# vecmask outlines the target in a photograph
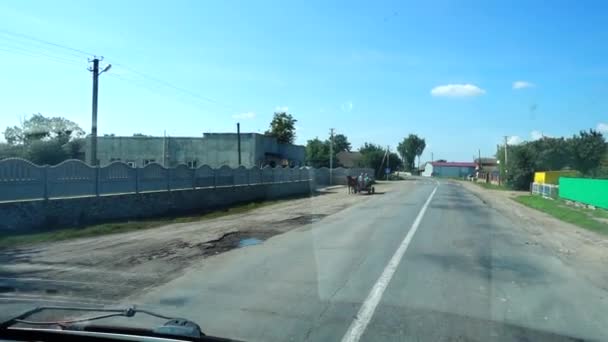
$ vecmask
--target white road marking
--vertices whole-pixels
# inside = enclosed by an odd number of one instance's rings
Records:
[[[432,199],[438,188],[438,184],[431,193],[421,209],[407,234],[385,268],[383,272],[372,288],[366,299],[363,303],[351,325],[343,337],[341,342],[358,342],[374,314],[375,310],[381,299],[383,294],[391,280],[418,227]]]

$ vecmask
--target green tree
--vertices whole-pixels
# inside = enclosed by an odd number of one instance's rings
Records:
[[[46,117],[40,114],[35,114],[20,126],[6,127],[4,134],[7,144],[0,146],[0,158],[15,157],[25,158],[37,164],[55,164],[67,159],[74,158],[81,159],[84,157],[82,152],[85,142],[83,137],[85,132],[75,123],[62,117]]]
[[[333,137],[333,149],[335,153],[341,152],[344,151],[350,151],[351,149],[351,145],[346,136],[342,134],[338,134]]]
[[[36,164],[43,165],[47,164],[50,165],[55,165],[60,163],[70,157],[63,147],[59,140],[53,139],[54,140],[44,141],[42,140],[34,141],[29,145],[26,154],[26,159],[27,159]]]
[[[6,143],[0,143],[0,160],[8,158],[17,157],[24,158],[25,156],[25,146],[21,145],[13,145]]]
[[[595,176],[599,170],[602,160],[607,150],[606,143],[602,134],[594,130],[588,130],[590,132],[582,131],[577,135],[573,136],[570,142],[570,152],[572,157],[573,167],[577,170],[586,175]]]
[[[32,116],[32,117],[24,121],[21,127],[17,126],[9,127],[5,129],[4,135],[7,142],[12,145],[27,144],[34,141],[56,139],[63,144],[67,143],[70,139],[84,137],[84,131],[75,123],[62,117],[46,117],[39,113]]]
[[[278,142],[283,143],[288,143],[292,144],[295,140],[296,134],[295,123],[298,121],[292,117],[292,115],[285,112],[275,112],[272,120],[270,124],[270,128],[265,133],[266,135],[276,137]]]
[[[556,171],[566,169],[576,170],[587,176],[597,177],[603,174],[603,162],[607,159],[608,148],[603,136],[594,130],[584,131],[570,138],[552,138],[546,137],[534,141],[508,146],[508,164],[505,166],[504,155],[504,146],[498,150],[497,155],[501,166],[501,177],[506,180],[507,184],[514,189],[523,190],[529,189],[530,184],[533,180],[534,172],[543,171]]]
[[[330,163],[330,141],[329,139],[322,141],[317,138],[307,141],[306,150],[306,157],[307,165],[315,167],[329,167]],[[344,151],[350,151],[352,145],[348,142],[348,138],[342,134],[334,135],[333,152],[333,166],[336,167],[340,166],[339,162],[337,158],[337,153]]]
[[[322,141],[317,138],[310,140],[308,140],[305,151],[306,155],[306,164],[315,168],[322,167],[329,167],[329,145],[327,141]]]
[[[382,148],[381,146],[366,142],[360,149],[361,157],[358,163],[358,167],[365,167],[374,169],[375,177],[380,178],[384,176],[384,169],[386,166],[386,157],[387,159],[386,149]],[[396,169],[401,167],[402,161],[396,153],[389,153],[388,155],[389,165],[391,169]]]
[[[402,142],[398,144],[397,150],[403,159],[406,169],[411,170],[415,169],[415,159],[421,156],[426,146],[425,139],[421,138],[414,134],[410,134],[408,137],[404,138]]]

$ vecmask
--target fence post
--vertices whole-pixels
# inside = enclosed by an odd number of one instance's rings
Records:
[[[196,168],[192,169],[192,189],[195,190],[196,188],[196,169],[194,169]]]
[[[251,184],[251,170],[247,169],[245,170],[247,170],[246,174],[247,176],[246,175],[247,179],[247,185],[250,186]]]
[[[48,200],[48,170],[49,166],[48,165],[44,165],[43,167],[42,165],[42,169],[43,189],[43,198],[44,200]]]
[[[212,169],[213,175],[213,188],[215,189],[217,186],[217,169]]]
[[[99,190],[100,186],[100,166],[94,166],[95,174],[95,196],[98,197],[100,196]]]
[[[167,191],[171,191],[171,169],[169,168],[165,169],[167,170],[166,174],[167,174],[166,178],[167,186]]]
[[[139,184],[140,172],[140,168],[136,167],[135,168],[135,193],[138,194],[139,194]]]

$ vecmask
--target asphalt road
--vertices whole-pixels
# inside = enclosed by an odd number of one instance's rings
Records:
[[[401,190],[377,195],[372,199],[306,226],[274,237],[259,245],[236,249],[209,259],[189,269],[186,274],[160,287],[145,290],[143,294],[124,302],[145,304],[165,313],[195,320],[209,334],[251,341],[339,341],[345,339],[371,341],[557,341],[574,338],[608,340],[606,292],[581,279],[549,251],[526,243],[526,233],[513,227],[513,220],[488,207],[478,198],[457,183],[418,180],[415,184],[405,182]],[[313,215],[318,208],[310,207]]]

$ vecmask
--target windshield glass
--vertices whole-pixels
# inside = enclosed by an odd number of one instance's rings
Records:
[[[605,266],[608,255],[608,123],[606,42],[608,5],[603,2],[457,1],[402,2],[398,1],[178,1],[170,2],[120,1],[90,2],[33,0],[0,2],[0,322],[40,305],[114,309],[134,306],[197,323],[209,335],[252,341],[325,340],[556,341],[574,339],[608,340],[608,271]],[[167,322],[162,318],[138,315],[90,321],[83,324],[155,328]],[[52,309],[29,318],[40,321],[82,319],[99,313]]]

